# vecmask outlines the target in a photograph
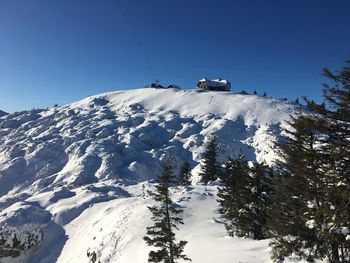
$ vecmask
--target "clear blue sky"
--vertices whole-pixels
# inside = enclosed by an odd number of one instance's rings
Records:
[[[18,110],[50,106],[56,103],[63,104],[106,91],[141,87],[157,79],[164,84],[175,83],[186,88],[194,87],[198,79],[205,76],[210,78],[223,77],[231,81],[233,91],[253,90],[273,96],[293,98],[304,95],[318,99],[324,79],[320,76],[321,68],[326,66],[338,70],[350,56],[350,0],[230,0],[225,1],[153,0],[0,0],[0,109],[11,112]]]

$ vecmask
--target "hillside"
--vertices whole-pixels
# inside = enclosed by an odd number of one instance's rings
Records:
[[[2,117],[8,114],[8,113],[5,112],[0,110],[0,117]]]
[[[243,154],[250,160],[264,161],[271,164],[277,156],[272,149],[272,142],[278,139],[285,120],[298,109],[296,105],[281,100],[250,95],[241,95],[225,92],[204,92],[173,90],[140,89],[107,93],[90,97],[77,102],[59,107],[15,113],[0,117],[0,223],[8,232],[7,238],[15,232],[25,244],[30,238],[31,245],[19,252],[20,257],[8,258],[9,262],[81,262],[81,257],[88,261],[87,252],[95,252],[102,262],[146,262],[148,249],[142,240],[146,225],[150,223],[146,206],[152,202],[145,192],[152,187],[152,181],[159,173],[161,161],[170,157],[176,172],[183,161],[188,160],[193,168],[193,183],[198,182],[199,163],[205,150],[205,145],[215,133],[218,139],[218,152],[220,161]],[[185,226],[179,234],[189,240],[188,253],[194,262],[269,262],[267,245],[268,241],[254,241],[226,237],[225,229],[216,212],[215,185],[206,189],[196,184],[191,190],[174,189],[178,204],[186,207]],[[217,250],[211,257],[202,253],[203,249],[214,244]],[[28,238],[29,233],[35,233],[35,237]]]

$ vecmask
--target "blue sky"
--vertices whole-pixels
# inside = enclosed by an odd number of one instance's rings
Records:
[[[209,78],[223,77],[231,81],[233,91],[265,92],[269,95],[293,99],[303,95],[319,99],[324,78],[320,75],[322,66],[338,70],[350,56],[350,1],[346,0],[239,0],[222,1],[146,0],[0,0],[0,109],[11,112],[18,110],[68,103],[92,95],[107,91],[136,88],[157,80],[164,84],[174,83],[186,88],[194,87],[198,79],[205,76]]]

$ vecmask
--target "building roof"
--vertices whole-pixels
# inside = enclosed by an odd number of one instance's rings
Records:
[[[225,79],[220,79],[222,78],[211,80],[204,78],[200,80],[198,81],[201,82],[207,82],[209,86],[226,86],[229,82]]]

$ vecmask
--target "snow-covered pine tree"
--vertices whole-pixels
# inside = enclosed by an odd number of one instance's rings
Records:
[[[347,61],[341,71],[334,73],[328,69],[324,69],[323,75],[328,78],[329,82],[324,85],[323,94],[324,102],[320,104],[313,104],[313,109],[322,116],[323,121],[320,126],[321,140],[321,147],[324,155],[323,162],[323,168],[325,177],[329,183],[327,190],[327,201],[330,205],[329,210],[324,211],[329,219],[329,226],[322,234],[327,241],[328,247],[328,257],[331,262],[350,262],[350,242],[349,233],[343,230],[349,231],[350,221],[350,124],[350,61]]]
[[[246,198],[248,195],[248,183],[249,171],[248,162],[243,158],[241,157],[237,159],[232,159],[228,160],[225,164],[225,171],[222,177],[223,182],[223,186],[218,189],[218,193],[219,213],[223,215],[228,222],[226,225],[226,229],[230,236],[239,235],[237,236],[242,236],[241,229],[237,228],[241,219],[243,219],[240,213],[241,204],[241,200]]]
[[[182,165],[180,169],[180,171],[178,177],[178,184],[183,186],[187,186],[191,184],[190,177],[191,179],[191,170],[190,163],[187,161],[185,161]]]
[[[290,135],[276,145],[282,159],[276,163],[281,177],[275,184],[276,193],[269,219],[269,225],[273,235],[273,239],[271,243],[273,259],[278,260],[282,259],[294,253],[302,257],[312,260],[315,258],[324,258],[325,252],[323,238],[317,234],[324,231],[321,230],[325,225],[325,220],[324,213],[327,208],[327,203],[325,199],[328,184],[324,177],[324,173],[321,162],[322,158],[322,151],[316,146],[321,142],[319,141],[317,120],[311,116],[300,115],[294,118],[289,122],[290,128],[284,131]]]
[[[157,181],[158,183],[155,187],[155,192],[147,191],[153,198],[157,204],[153,206],[148,207],[152,214],[152,220],[154,221],[154,225],[150,227],[147,227],[147,232],[144,238],[145,242],[150,246],[156,247],[159,250],[152,250],[149,254],[148,262],[161,263],[159,262],[168,263],[176,263],[178,259],[189,261],[192,261],[184,254],[183,250],[188,241],[182,241],[176,242],[175,237],[174,229],[178,229],[178,224],[183,224],[183,220],[180,216],[183,210],[175,206],[174,205],[171,198],[170,187],[173,183],[175,178],[173,177],[171,166],[166,162],[162,167],[162,175],[158,177]]]
[[[27,225],[14,227],[8,226],[3,226],[0,230],[0,262],[3,262],[2,258],[7,257],[11,258],[15,258],[19,256],[29,250],[35,247],[39,246],[42,241],[44,236],[42,228],[36,224],[25,224]]]
[[[216,141],[216,137],[214,136],[207,145],[205,154],[204,155],[204,159],[201,163],[201,170],[200,174],[202,177],[201,181],[206,184],[210,181],[214,181],[218,178],[220,169],[220,165],[217,161],[217,154],[216,149],[217,145]]]
[[[319,114],[294,118],[291,123],[292,128],[289,132],[290,136],[280,147],[284,161],[279,163],[280,170],[286,174],[285,179],[280,181],[277,185],[277,194],[271,216],[272,228],[275,236],[272,246],[275,259],[279,259],[294,253],[307,257],[311,260],[315,258],[320,259],[328,258],[331,263],[350,262],[350,240],[348,236],[348,230],[350,223],[350,151],[349,147],[350,133],[350,62],[341,71],[335,74],[327,69],[323,73],[333,84],[324,86],[325,103],[319,104],[309,100],[308,107]]]
[[[266,165],[262,163],[253,163],[252,167],[250,167],[250,176],[251,198],[251,202],[248,208],[250,216],[249,218],[252,227],[251,232],[253,235],[254,239],[262,239],[269,238],[271,235],[270,231],[268,227],[268,215],[271,208],[273,198],[274,194],[273,182],[274,178],[274,173],[273,169]]]
[[[272,170],[266,166],[261,164],[255,164],[250,168],[246,159],[242,157],[228,161],[225,165],[225,172],[223,176],[223,187],[219,188],[218,193],[219,211],[228,221],[226,228],[230,236],[236,235],[240,237],[252,237],[255,239],[263,239],[269,237],[269,231],[267,227],[267,211],[270,209],[273,189],[271,184]]]

